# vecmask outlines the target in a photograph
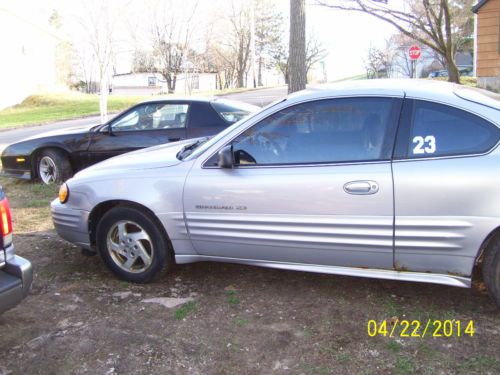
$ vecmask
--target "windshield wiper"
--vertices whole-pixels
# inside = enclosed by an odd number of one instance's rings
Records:
[[[177,157],[179,160],[183,160],[183,158],[188,156],[199,146],[207,141],[210,137],[205,137],[189,145],[184,146],[179,152],[178,151]]]

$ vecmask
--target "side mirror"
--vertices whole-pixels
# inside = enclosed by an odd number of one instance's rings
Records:
[[[108,124],[102,128],[101,129],[101,133],[108,135],[112,135],[111,124]]]
[[[234,167],[233,150],[233,146],[230,144],[221,149],[218,154],[219,156],[218,166],[221,168],[231,169]]]

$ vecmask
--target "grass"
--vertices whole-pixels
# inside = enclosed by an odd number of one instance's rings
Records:
[[[226,292],[227,296],[227,302],[232,305],[236,305],[240,303],[240,299],[238,298],[237,293],[237,292],[232,290]]]
[[[461,77],[460,78],[460,83],[465,86],[476,87],[477,87],[477,78],[475,77],[469,77],[463,76]],[[448,82],[448,77],[436,77],[434,78],[428,78],[428,79],[441,81],[446,82]]]
[[[500,360],[492,357],[486,356],[479,356],[477,357],[473,357],[466,360],[459,365],[459,369],[460,368],[464,370],[469,370],[480,371],[485,373],[489,372],[490,373],[500,373]]]
[[[41,124],[54,121],[70,119],[99,114],[99,96],[92,94],[86,94],[75,92],[66,92],[64,93],[49,93],[30,96],[21,103],[12,107],[0,111],[0,130],[21,127],[36,124]],[[151,97],[149,96],[122,96],[110,95],[108,98],[108,111],[113,112],[123,110],[136,103]]]
[[[0,186],[2,186],[8,198],[12,211],[13,226],[16,233],[22,233],[51,230],[53,227],[50,214],[50,202],[58,195],[58,185],[45,185],[14,179],[0,178]]]
[[[174,316],[176,320],[182,320],[184,319],[191,313],[196,310],[196,304],[194,301],[190,301],[185,304],[179,308],[175,311]]]
[[[405,357],[401,357],[396,360],[395,369],[395,373],[400,375],[413,374],[416,372],[416,367],[413,360],[411,358]]]
[[[402,346],[401,344],[395,341],[389,341],[386,346],[387,349],[395,353],[399,352],[401,350]]]

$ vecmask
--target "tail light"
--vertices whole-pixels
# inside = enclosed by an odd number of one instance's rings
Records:
[[[0,200],[0,232],[2,236],[2,240],[1,242],[4,247],[7,247],[12,241],[12,231],[13,233],[11,214],[7,198],[3,198],[5,199]]]

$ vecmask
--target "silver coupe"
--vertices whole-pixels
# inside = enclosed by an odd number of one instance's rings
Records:
[[[500,305],[500,97],[489,92],[441,82],[413,80],[373,80],[349,82],[293,94],[240,121],[213,137],[170,143],[118,156],[79,172],[62,186],[59,199],[52,202],[53,221],[61,237],[88,250],[99,252],[105,262],[118,277],[135,282],[146,282],[174,264],[208,261],[230,262],[293,270],[442,284],[463,287],[470,287],[474,267],[481,263],[485,284],[495,302]]]

